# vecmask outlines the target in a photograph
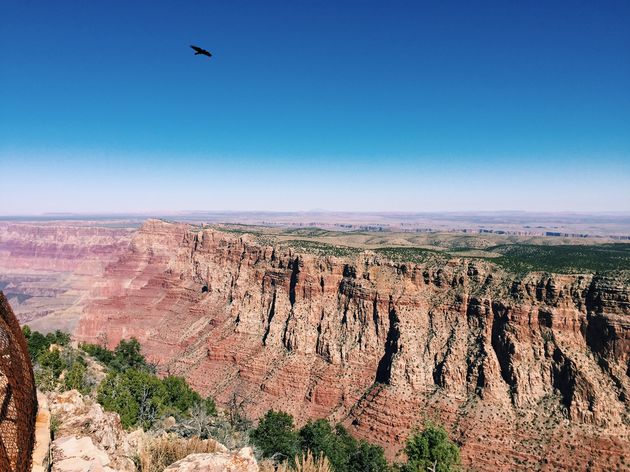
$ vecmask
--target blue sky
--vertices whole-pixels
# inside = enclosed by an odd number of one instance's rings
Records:
[[[186,210],[302,210],[449,211],[453,210],[630,211],[630,12],[630,1],[575,1],[305,2],[206,2],[126,1],[88,2],[5,0],[0,5],[0,208],[0,214],[28,214],[46,212],[152,212]],[[214,58],[195,57],[188,45],[197,44],[212,51]]]

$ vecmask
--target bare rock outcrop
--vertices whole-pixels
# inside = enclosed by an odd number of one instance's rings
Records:
[[[352,257],[323,256],[265,243],[254,236],[150,220],[135,234],[127,252],[105,269],[107,297],[89,304],[82,316],[76,333],[83,341],[107,340],[111,348],[121,339],[136,335],[149,359],[158,363],[162,372],[186,376],[192,386],[226,404],[235,392],[244,400],[249,414],[256,418],[270,408],[286,410],[300,421],[323,416],[347,425],[356,435],[381,443],[393,458],[411,428],[432,417],[445,424],[461,446],[464,462],[480,470],[510,470],[519,468],[570,469],[587,465],[592,470],[610,470],[629,462],[630,439],[630,290],[625,282],[593,274],[561,275],[534,273],[519,278],[484,260],[451,259],[399,264],[368,252]]]
[[[52,457],[53,471],[63,472],[100,470],[98,466],[106,470],[135,472],[135,465],[131,459],[137,452],[136,445],[130,443],[128,435],[123,429],[118,414],[104,411],[100,405],[88,397],[85,397],[75,390],[71,390],[63,393],[54,393],[50,395],[49,402],[51,413],[56,419],[59,426],[55,434],[56,438],[52,444]]]
[[[251,448],[247,447],[237,452],[231,453],[223,452],[192,454],[176,462],[165,469],[166,472],[258,472],[259,468]]]
[[[52,445],[53,462],[51,472],[116,472],[116,469],[110,468],[111,461],[107,453],[95,445],[91,437],[85,436],[79,438],[75,436],[64,436],[55,440]]]

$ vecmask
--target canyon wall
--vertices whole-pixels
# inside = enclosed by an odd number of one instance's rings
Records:
[[[256,417],[270,408],[287,410],[301,422],[321,416],[344,423],[355,435],[380,443],[393,459],[410,430],[430,418],[442,422],[461,445],[464,462],[478,470],[567,469],[611,470],[629,465],[630,359],[630,291],[623,281],[591,275],[547,275],[535,272],[519,279],[482,260],[452,259],[443,263],[410,264],[394,263],[367,251],[353,259],[317,256],[267,244],[254,236],[149,220],[134,236],[127,251],[105,268],[102,298],[88,304],[75,332],[81,341],[106,342],[112,348],[121,338],[138,337],[148,358],[159,364],[160,373],[184,375],[196,389],[225,403],[234,395],[244,401],[249,415]]]
[[[45,332],[60,329],[73,332],[85,304],[94,296],[98,296],[98,288],[101,284],[103,271],[106,265],[116,260],[119,254],[126,250],[132,233],[132,229],[99,227],[95,224],[66,222],[30,223],[0,222],[0,288],[4,291],[21,323],[28,323],[32,328]]]

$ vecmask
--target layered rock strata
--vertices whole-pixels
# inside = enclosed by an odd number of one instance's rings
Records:
[[[344,423],[354,434],[382,444],[393,458],[411,429],[431,418],[443,422],[462,447],[464,462],[480,470],[530,468],[545,470],[584,468],[603,470],[628,467],[629,435],[630,353],[630,291],[623,281],[591,274],[559,275],[532,273],[520,278],[502,271],[487,261],[459,259],[412,264],[392,262],[367,251],[354,258],[313,255],[270,245],[252,235],[198,229],[182,225],[150,220],[135,234],[127,252],[104,270],[106,298],[89,304],[80,320],[77,335],[81,340],[115,345],[121,338],[138,337],[148,358],[158,363],[161,372],[184,375],[197,389],[226,403],[236,395],[254,418],[272,407],[290,412],[301,422],[321,416]]]
[[[33,223],[0,222],[0,288],[4,291],[21,323],[28,323],[32,328],[45,332],[61,329],[67,331],[73,331],[85,304],[91,298],[100,296],[99,289],[104,267],[117,259],[118,255],[126,249],[132,233],[131,229],[100,227],[86,223],[80,225],[67,222]]]

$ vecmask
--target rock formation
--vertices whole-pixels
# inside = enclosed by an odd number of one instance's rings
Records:
[[[74,389],[63,393],[50,393],[49,408],[58,425],[51,447],[53,472],[87,471],[92,472],[101,471],[132,472],[136,469],[131,457],[137,454],[138,446],[123,429],[118,414],[103,411],[101,406],[88,397],[83,396]]]
[[[191,454],[185,458],[180,460],[166,468],[164,472],[194,472],[198,471],[211,472],[258,472],[259,468],[251,448],[247,447],[235,453],[222,452]]]
[[[72,332],[87,300],[100,295],[99,288],[103,269],[107,264],[116,260],[120,252],[125,250],[129,242],[131,230],[63,223],[41,224],[0,222],[0,289],[3,289],[21,323],[27,323],[34,329],[44,332],[60,329]]]
[[[197,229],[187,226],[150,220],[135,234],[127,252],[105,269],[107,298],[90,303],[81,317],[76,335],[84,341],[107,341],[111,348],[122,338],[138,337],[148,358],[159,363],[160,372],[185,375],[193,386],[225,403],[235,394],[245,400],[248,413],[255,417],[270,408],[287,410],[301,422],[317,416],[344,423],[356,435],[383,444],[392,458],[412,428],[430,417],[444,423],[462,447],[463,461],[479,470],[525,468],[606,470],[627,467],[629,459],[630,329],[630,291],[623,281],[589,274],[567,276],[534,273],[518,278],[483,260],[454,259],[417,264],[394,263],[367,251],[354,258],[319,256],[270,245],[252,235]]]

